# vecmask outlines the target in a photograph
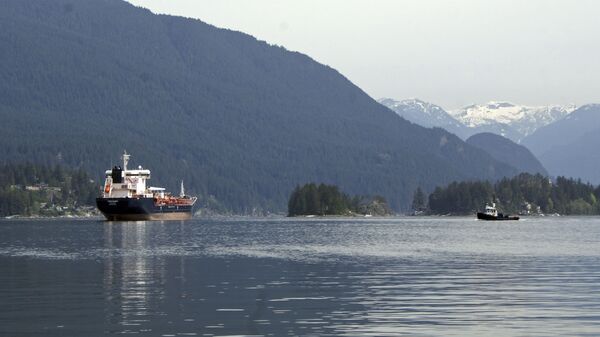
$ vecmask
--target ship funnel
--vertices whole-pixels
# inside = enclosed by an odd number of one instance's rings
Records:
[[[183,181],[182,179],[181,183],[180,192],[180,196],[181,198],[185,197],[185,193]]]

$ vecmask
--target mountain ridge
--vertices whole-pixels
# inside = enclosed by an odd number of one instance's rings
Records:
[[[523,144],[532,150],[552,175],[561,175],[575,177],[594,183],[600,183],[600,172],[598,168],[600,157],[597,150],[600,146],[600,104],[586,104],[574,111],[563,119],[539,129],[534,133],[523,140]]]
[[[509,139],[493,133],[480,133],[469,137],[466,141],[467,143],[484,150],[497,160],[508,164],[518,169],[522,173],[528,173],[533,175],[540,174],[544,176],[549,176],[548,172],[537,158],[525,146],[515,143]]]
[[[519,105],[504,101],[493,101],[483,104],[472,104],[459,109],[446,110],[437,105],[414,98],[412,99],[396,100],[389,98],[380,98],[378,102],[389,108],[402,117],[414,123],[427,127],[440,127],[465,139],[478,133],[491,132],[510,139],[517,143],[540,128],[558,120],[575,110],[576,106],[572,104],[566,105],[533,106]]]

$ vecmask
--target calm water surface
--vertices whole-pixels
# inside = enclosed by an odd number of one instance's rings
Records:
[[[463,218],[331,219],[244,219],[194,220],[186,222],[108,222],[93,220],[0,220],[0,336],[93,336],[127,334],[154,336],[434,336],[600,336],[600,218],[532,218],[517,222],[489,223]]]

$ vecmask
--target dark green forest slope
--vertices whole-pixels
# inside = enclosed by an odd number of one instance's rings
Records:
[[[117,160],[124,149],[131,153],[133,166],[140,164],[153,170],[153,185],[176,189],[179,180],[184,179],[189,192],[204,198],[211,196],[223,206],[237,212],[249,212],[256,209],[285,211],[288,194],[299,182],[316,181],[344,186],[347,193],[365,195],[382,194],[394,209],[408,208],[413,191],[419,186],[429,189],[454,180],[475,179],[495,179],[516,173],[513,168],[496,160],[441,129],[426,129],[407,122],[376,102],[332,68],[320,64],[305,55],[267,44],[242,33],[216,28],[197,20],[154,14],[119,0],[0,0],[0,160],[7,162],[35,161],[46,164],[62,163],[86,169],[97,178]]]

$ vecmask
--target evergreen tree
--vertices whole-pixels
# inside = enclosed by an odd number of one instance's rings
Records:
[[[418,187],[413,196],[412,209],[415,211],[424,211],[426,208],[426,204],[425,195],[422,190],[421,187]]]

